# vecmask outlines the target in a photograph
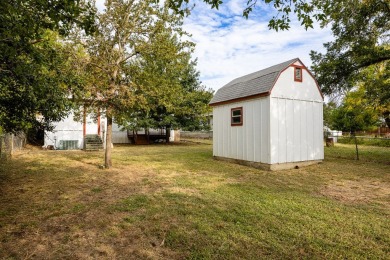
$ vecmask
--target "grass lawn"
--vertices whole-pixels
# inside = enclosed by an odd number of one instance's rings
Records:
[[[390,165],[390,147],[385,147],[362,145],[358,145],[359,160],[365,162],[375,162]],[[325,158],[339,158],[343,159],[356,160],[356,149],[354,144],[348,144],[336,143],[334,147],[325,147],[324,149],[325,154]]]
[[[211,145],[187,142],[179,145],[119,146],[113,150],[114,169],[105,170],[98,169],[103,160],[103,152],[27,150],[15,155],[14,159],[0,164],[0,259],[247,259],[284,259],[289,258],[326,259],[390,259],[390,164],[373,161],[359,162],[332,157],[321,164],[299,169],[270,172],[213,160]]]

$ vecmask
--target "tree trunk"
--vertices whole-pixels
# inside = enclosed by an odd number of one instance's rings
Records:
[[[106,141],[105,160],[105,168],[109,168],[112,167],[111,153],[112,151],[112,116],[111,116],[107,114],[107,124],[106,137]]]
[[[334,139],[331,137],[327,137],[326,140],[326,147],[333,147],[334,145]]]
[[[387,127],[390,127],[390,111],[387,111],[383,113],[383,114],[385,121]]]
[[[170,135],[170,126],[166,126],[166,143],[169,143]]]

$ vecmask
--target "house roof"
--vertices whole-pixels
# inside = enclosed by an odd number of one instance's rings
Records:
[[[277,79],[280,73],[289,66],[297,61],[300,61],[299,58],[295,58],[259,71],[237,78],[233,80],[219,89],[211,100],[210,105],[223,102],[242,98],[264,94],[269,94]]]

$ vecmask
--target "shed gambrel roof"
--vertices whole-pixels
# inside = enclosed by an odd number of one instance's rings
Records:
[[[278,77],[281,72],[292,64],[298,61],[302,63],[299,58],[295,58],[259,71],[237,78],[233,80],[219,89],[211,100],[210,105],[247,97],[259,95],[264,94],[269,94],[276,81]]]

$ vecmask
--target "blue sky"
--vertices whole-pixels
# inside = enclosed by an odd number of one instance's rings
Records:
[[[333,40],[329,29],[320,29],[318,25],[307,31],[296,21],[292,20],[291,28],[287,31],[274,32],[268,29],[268,20],[276,14],[273,8],[259,0],[253,12],[249,16],[249,20],[241,16],[246,4],[247,0],[225,0],[218,10],[212,9],[200,0],[194,0],[195,6],[190,16],[186,17],[184,21],[184,29],[192,35],[191,40],[197,44],[192,58],[198,58],[198,64],[197,68],[200,72],[202,83],[208,88],[216,90],[235,78],[282,62],[294,58],[299,57],[306,66],[310,67],[311,61],[309,56],[310,50],[324,52],[323,43]],[[104,0],[96,0],[98,8],[102,11]]]

